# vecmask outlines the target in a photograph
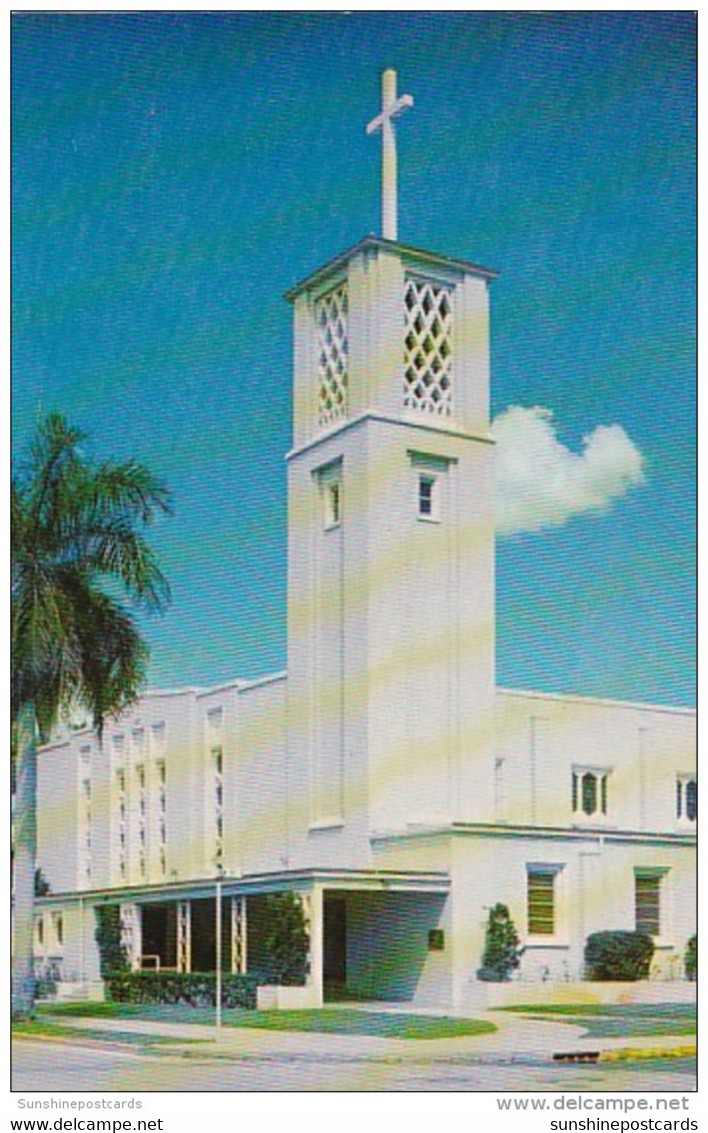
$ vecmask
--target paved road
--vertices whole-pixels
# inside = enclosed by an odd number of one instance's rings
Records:
[[[453,1054],[417,1057],[413,1056],[347,1054],[333,1049],[328,1054],[258,1050],[253,1053],[193,1049],[185,1054],[119,1049],[102,1044],[67,1041],[50,1043],[22,1040],[13,1043],[12,1083],[14,1091],[119,1091],[288,1091],[527,1091],[677,1091],[688,1093],[695,1089],[695,1072],[681,1059],[660,1064],[600,1064],[593,1066],[554,1066],[548,1059],[531,1056]]]

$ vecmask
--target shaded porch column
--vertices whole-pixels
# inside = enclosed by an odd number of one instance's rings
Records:
[[[303,896],[303,902],[308,923],[309,941],[309,969],[306,984],[315,991],[316,1006],[322,1006],[324,1001],[323,989],[324,985],[323,941],[324,933],[324,893],[321,886],[315,886],[309,894]]]
[[[142,914],[139,906],[134,903],[125,903],[120,905],[120,921],[121,943],[125,950],[131,970],[135,971],[140,969],[142,950]]]
[[[191,969],[191,903],[187,901],[179,901],[177,908],[177,971],[183,973],[189,973]]]
[[[245,896],[234,896],[231,901],[231,972],[244,974],[247,970],[247,900]]]

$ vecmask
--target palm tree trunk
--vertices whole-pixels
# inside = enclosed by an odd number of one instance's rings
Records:
[[[15,817],[14,900],[12,979],[12,1019],[26,1019],[32,1017],[34,1006],[34,925],[36,845],[37,729],[35,706],[27,703],[20,711],[17,728],[17,780]]]

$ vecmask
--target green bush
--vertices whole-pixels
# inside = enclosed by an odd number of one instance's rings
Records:
[[[482,965],[477,972],[477,979],[492,982],[508,981],[513,971],[518,968],[523,949],[519,947],[519,939],[507,906],[499,903],[490,909],[486,931],[485,947],[482,959]]]
[[[685,975],[687,980],[695,982],[697,978],[697,936],[695,933],[687,943],[684,960],[685,966]]]
[[[152,1004],[185,1004],[195,1007],[214,1006],[216,1002],[216,973],[182,973],[159,971],[140,971],[115,974],[106,979],[106,998],[114,1002]],[[223,1007],[256,1009],[258,979],[253,975],[224,973],[221,980],[222,987],[221,1002]]]
[[[585,963],[586,979],[594,981],[634,981],[647,979],[654,950],[653,941],[650,936],[636,932],[616,930],[593,933],[587,938],[585,949]]]
[[[95,937],[99,951],[100,971],[101,978],[105,980],[115,974],[129,972],[129,966],[127,954],[121,940],[120,908],[116,905],[95,906],[95,916],[96,920]]]
[[[268,959],[263,971],[261,982],[289,986],[301,986],[305,984],[308,971],[309,937],[302,901],[298,894],[289,891],[268,895],[265,902],[264,919],[264,949]]]

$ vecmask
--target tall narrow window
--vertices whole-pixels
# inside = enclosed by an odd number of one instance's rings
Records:
[[[319,493],[322,511],[322,523],[325,530],[337,527],[342,522],[344,498],[343,493],[342,466],[342,460],[338,459],[316,469],[312,473],[316,491]]]
[[[452,411],[452,339],[453,289],[437,282],[410,278],[406,281],[404,295],[404,318],[405,322],[403,403],[406,408],[445,417],[450,416]]]
[[[420,474],[418,484],[418,513],[421,518],[434,518],[434,508],[435,500],[434,496],[435,480],[434,476]]]
[[[347,415],[348,357],[348,294],[346,284],[342,284],[315,301],[315,318],[318,331],[319,412],[319,424],[325,426]]]
[[[121,880],[125,879],[127,875],[127,844],[128,840],[127,829],[127,811],[126,776],[123,767],[116,770],[116,802],[118,819],[117,824],[117,847],[118,869]]]
[[[505,785],[504,781],[505,761],[503,757],[496,757],[494,764],[494,791],[495,813],[496,820],[502,818],[505,810]]]
[[[91,881],[92,867],[92,799],[91,764],[92,752],[90,744],[81,747],[79,752],[81,781],[80,782],[80,837],[83,843],[81,850],[83,858],[83,869],[84,881],[87,885]]]
[[[688,823],[695,823],[697,818],[697,781],[694,776],[684,775],[677,778],[676,787],[676,817]]]
[[[663,877],[663,872],[637,870],[635,874],[635,928],[637,932],[652,936],[659,936],[661,931],[661,889]]]
[[[527,873],[527,927],[529,935],[553,935],[555,931],[555,883],[557,870],[540,867],[529,867]]]
[[[83,819],[84,841],[84,873],[86,882],[90,882],[92,870],[92,822],[91,799],[91,782],[90,778],[85,778],[82,783],[82,797]]]
[[[54,939],[57,946],[61,948],[63,945],[64,940],[63,921],[63,915],[60,911],[51,913],[51,920]]]
[[[167,836],[166,813],[166,765],[164,760],[158,760],[155,766],[157,785],[158,833],[158,857],[160,873],[164,876],[166,872],[166,852]]]
[[[214,828],[215,832],[214,847],[214,860],[217,867],[221,866],[223,859],[223,843],[224,825],[223,802],[223,752],[221,747],[217,747],[212,750],[214,785]]]
[[[147,873],[147,799],[145,766],[141,764],[135,768],[138,808],[138,861],[140,876],[145,877]]]
[[[325,485],[324,494],[325,516],[325,527],[331,527],[338,525],[341,520],[341,483],[337,480],[333,480]]]

